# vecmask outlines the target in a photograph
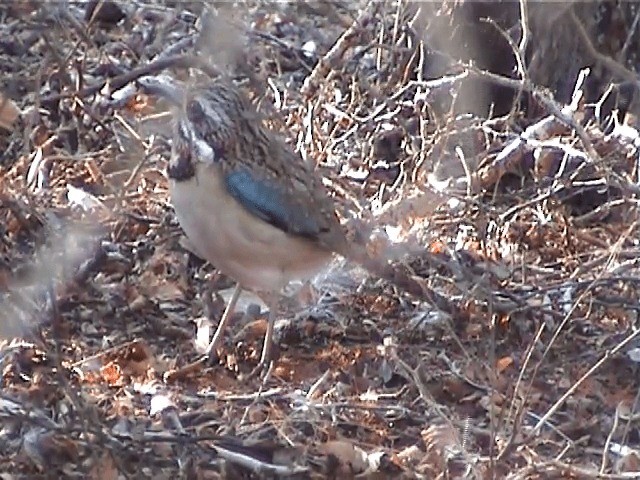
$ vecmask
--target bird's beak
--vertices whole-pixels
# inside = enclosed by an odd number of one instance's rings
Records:
[[[172,105],[178,107],[182,106],[184,99],[184,89],[179,86],[176,81],[170,77],[165,75],[159,76],[148,76],[142,77],[137,80],[137,84],[146,94],[157,96],[166,100]]]

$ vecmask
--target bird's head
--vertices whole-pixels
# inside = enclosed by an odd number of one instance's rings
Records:
[[[173,106],[174,114],[172,142],[172,153],[169,166],[170,172],[179,172],[181,176],[192,176],[195,170],[194,161],[209,164],[224,160],[224,153],[236,139],[238,126],[242,124],[241,117],[246,106],[245,99],[236,88],[222,80],[215,80],[205,85],[189,88],[168,77],[146,77],[139,82],[148,93],[164,98]]]

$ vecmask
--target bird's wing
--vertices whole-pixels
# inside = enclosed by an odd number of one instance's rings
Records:
[[[332,198],[328,195],[316,173],[280,138],[261,126],[257,112],[246,107],[236,120],[233,135],[228,135],[226,142],[219,143],[220,157],[225,159],[220,163],[226,187],[231,195],[252,214],[285,232],[308,239],[329,250],[339,252],[344,250],[345,239]]]
[[[294,193],[279,185],[276,179],[265,179],[251,172],[246,168],[238,167],[224,173],[225,184],[231,196],[252,214],[286,232],[314,240],[317,240],[323,231],[323,219],[308,207],[302,199],[298,199]]]

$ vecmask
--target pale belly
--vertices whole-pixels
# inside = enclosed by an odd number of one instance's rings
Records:
[[[332,257],[332,253],[303,238],[289,236],[275,227],[251,215],[227,193],[220,181],[212,175],[199,175],[188,181],[178,182],[170,181],[170,190],[172,201],[179,223],[197,252],[222,272],[237,281],[245,288],[260,291],[278,291],[292,280],[304,280],[312,278],[328,264]]]

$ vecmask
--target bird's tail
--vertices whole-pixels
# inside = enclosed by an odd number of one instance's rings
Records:
[[[359,264],[373,275],[380,277],[413,296],[419,299],[427,300],[439,309],[452,315],[455,311],[455,307],[448,299],[428,286],[424,280],[403,270],[399,265],[393,265],[386,260],[373,257],[363,245],[357,245],[351,244],[348,251],[343,255],[349,260]]]

